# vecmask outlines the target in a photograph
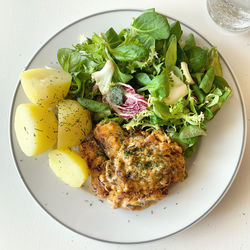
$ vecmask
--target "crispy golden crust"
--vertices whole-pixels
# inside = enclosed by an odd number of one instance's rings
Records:
[[[108,123],[103,125],[100,123],[97,125],[94,131],[94,136],[96,139],[101,145],[104,150],[106,155],[110,158],[115,157],[121,146],[123,141],[124,140],[126,135],[125,133],[119,125],[119,124],[114,122],[110,122]]]
[[[79,150],[81,154],[82,158],[83,158],[87,161],[90,172],[91,178],[91,183],[97,193],[97,195],[103,198],[107,198],[108,192],[105,188],[105,187],[99,179],[99,177],[105,170],[105,164],[107,160],[107,158],[104,153],[103,151],[97,143],[94,138],[91,139],[84,142],[79,146]]]
[[[184,180],[185,174],[185,159],[182,152],[182,148],[176,143],[172,143],[168,137],[160,130],[149,132],[138,131],[129,135],[123,131],[119,125],[115,123],[109,123],[104,125],[98,124],[94,132],[95,137],[102,146],[106,154],[111,159],[107,160],[100,147],[94,140],[85,142],[80,146],[80,151],[82,155],[88,162],[90,168],[92,180],[92,184],[97,191],[97,195],[104,197],[111,203],[113,208],[120,207],[133,210],[146,208],[168,194],[168,190],[170,185]]]

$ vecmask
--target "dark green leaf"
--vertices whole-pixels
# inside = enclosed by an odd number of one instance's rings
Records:
[[[185,50],[183,51],[186,51],[195,46],[196,46],[195,39],[194,40],[194,36],[191,32],[186,38],[185,43],[185,45],[183,49]]]
[[[176,36],[177,40],[178,41],[179,41],[181,37],[183,32],[181,28],[180,23],[179,21],[176,21],[170,25],[170,34],[174,34]]]
[[[111,48],[117,47],[121,42],[122,44],[122,40],[115,31],[112,27],[105,33],[105,35],[106,39],[109,44]]]
[[[180,62],[184,62],[188,63],[188,59],[185,52],[184,51],[179,44],[178,42],[177,45],[177,63],[175,64],[179,65],[182,63]]]
[[[207,50],[201,49],[203,48],[198,47],[194,46],[196,47],[192,47],[186,51],[186,54],[188,58],[188,64],[190,71],[194,73],[199,72],[201,72],[204,68],[206,64],[207,60]]]
[[[225,88],[229,88],[230,90],[230,87],[226,80],[224,78],[219,76],[215,76],[214,79],[214,85],[220,89],[223,90],[225,90]]]
[[[201,89],[200,90],[197,84],[193,84],[192,86],[191,84],[191,87],[195,95],[198,99],[200,103],[203,103],[205,99],[205,95]]]

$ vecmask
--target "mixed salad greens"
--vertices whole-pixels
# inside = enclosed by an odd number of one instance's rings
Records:
[[[93,120],[97,122],[101,121],[106,122],[111,120],[119,123],[126,129],[159,129],[163,129],[172,140],[176,141],[183,147],[186,157],[191,156],[196,149],[199,137],[206,134],[206,122],[212,119],[231,94],[232,90],[223,77],[219,56],[215,47],[210,49],[201,47],[197,45],[193,34],[189,34],[183,42],[182,37],[182,31],[179,20],[169,25],[167,18],[149,8],[134,20],[130,28],[123,29],[118,34],[112,27],[105,33],[98,34],[94,33],[91,39],[81,35],[79,43],[70,48],[60,48],[57,54],[58,60],[64,71],[71,73],[73,81],[70,88],[68,98],[77,100],[82,106],[91,111]]]

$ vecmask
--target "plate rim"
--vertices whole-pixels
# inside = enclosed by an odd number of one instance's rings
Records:
[[[19,164],[14,151],[14,142],[12,134],[12,129],[14,114],[14,106],[17,94],[19,89],[21,85],[19,80],[14,93],[12,97],[11,105],[11,109],[9,117],[9,137],[12,156],[16,166],[18,173],[22,180],[24,185],[29,192],[32,197],[47,214],[60,224],[72,231],[82,236],[95,240],[102,242],[115,244],[119,244],[126,245],[148,243],[163,239],[184,231],[185,230],[191,227],[200,221],[210,213],[219,203],[225,195],[231,186],[240,168],[244,153],[246,144],[247,133],[247,129],[246,110],[244,99],[240,86],[237,81],[235,75],[233,71],[229,65],[219,51],[219,54],[221,59],[228,69],[231,75],[236,87],[239,97],[242,110],[243,122],[243,138],[239,157],[234,171],[231,178],[226,187],[217,200],[200,216],[195,220],[184,227],[169,234],[153,239],[143,241],[123,242],[106,240],[85,234],[67,225],[47,210],[45,206],[38,200],[26,182],[21,172]],[[143,9],[124,8],[126,9],[113,9],[94,13],[83,17],[67,25],[58,31],[45,42],[34,54],[29,61],[29,63],[25,66],[24,70],[28,69],[28,68],[34,59],[45,46],[59,34],[70,27],[84,20],[100,15],[117,12],[128,12],[126,11],[142,12],[145,10]],[[183,22],[178,20],[181,25],[185,26],[191,30],[196,33],[212,47],[213,45],[206,37],[196,30]],[[167,18],[177,22],[177,19],[170,16],[166,14],[162,14]]]

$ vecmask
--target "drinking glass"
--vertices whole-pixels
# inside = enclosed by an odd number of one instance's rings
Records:
[[[222,27],[230,31],[243,31],[247,30],[250,26],[250,0],[207,0],[207,5],[208,11],[211,17],[215,22],[216,23]]]

